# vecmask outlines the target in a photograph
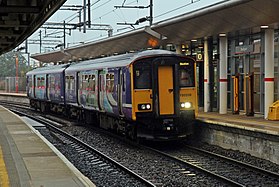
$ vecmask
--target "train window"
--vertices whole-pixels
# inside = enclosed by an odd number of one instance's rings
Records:
[[[33,86],[32,77],[33,76],[28,76],[28,81],[29,89],[31,90]]]
[[[135,89],[151,89],[151,77],[151,65],[147,62],[140,62],[142,61],[138,62],[134,65],[134,73]]]
[[[75,81],[74,76],[70,76],[69,81],[69,88],[70,90],[74,90]]]
[[[41,78],[39,77],[37,77],[37,87],[40,88],[41,84]]]
[[[88,76],[86,75],[82,75],[82,86],[81,86],[84,91],[86,89],[88,84],[88,79],[87,81]]]
[[[50,89],[55,89],[55,77],[53,76],[49,76],[49,80],[50,84],[48,85],[50,85]]]
[[[180,79],[180,86],[183,87],[193,87],[195,86],[194,65],[193,63],[180,63],[180,69],[179,73]]]
[[[66,76],[65,79],[66,79],[65,82],[65,86],[66,90],[69,90],[69,76]]]
[[[95,80],[95,75],[91,75],[89,78],[89,90],[95,91],[95,83],[96,85]]]
[[[45,78],[43,76],[41,79],[41,87],[44,88],[45,88]]]
[[[122,89],[124,93],[126,89],[126,78],[125,74],[122,74]]]
[[[106,76],[106,90],[109,92],[114,92],[114,74],[112,73],[108,73]]]

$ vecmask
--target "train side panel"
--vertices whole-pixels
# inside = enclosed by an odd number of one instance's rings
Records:
[[[105,77],[105,87],[104,102],[104,106],[105,112],[111,115],[118,116],[119,114],[118,99],[118,95],[119,83],[118,85],[119,79],[119,73],[118,68],[111,68],[107,70]]]
[[[36,99],[43,100],[47,100],[46,93],[47,92],[46,87],[46,74],[38,74],[34,76],[35,85],[34,83],[35,90],[35,94],[34,95]]]
[[[47,97],[49,101],[57,103],[64,103],[64,95],[65,97],[64,88],[64,77],[63,73],[52,73],[47,75]]]
[[[97,87],[98,79],[97,71],[95,70],[85,70],[87,71],[82,71],[78,73],[78,96],[77,94],[78,100],[78,105],[82,106],[83,107],[91,109],[98,110],[98,91]]]
[[[66,103],[73,103],[77,104],[77,79],[76,72],[72,72],[66,75],[65,76],[65,99]]]
[[[132,118],[132,104],[131,87],[131,79],[130,66],[127,66],[122,68],[122,84],[123,82],[122,89],[122,107],[123,115],[124,115],[126,119],[131,120]]]
[[[27,97],[32,98],[34,98],[34,76],[32,75],[27,75],[27,80],[26,78],[27,82],[26,87],[27,93]]]

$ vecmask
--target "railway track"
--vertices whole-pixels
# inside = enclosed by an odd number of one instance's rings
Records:
[[[101,143],[108,144],[114,143],[118,145],[109,145],[108,147],[112,149],[117,147],[117,150],[113,150],[114,162],[119,163],[126,168],[125,170],[131,171],[133,174],[132,178],[139,177],[144,182],[136,182],[125,184],[122,181],[132,181],[122,176],[120,171],[112,172],[114,171],[105,171],[105,173],[98,172],[92,174],[91,166],[99,165],[104,168],[100,170],[116,168],[107,164],[107,161],[98,158],[94,155],[90,156],[84,148],[85,146],[76,145],[73,140],[68,140],[65,136],[60,133],[61,124],[58,128],[54,127],[55,130],[51,130],[51,136],[63,143],[61,144],[62,149],[72,150],[70,154],[76,153],[81,155],[68,158],[72,163],[77,161],[77,157],[86,159],[75,165],[83,174],[89,173],[96,177],[91,178],[94,183],[98,183],[98,180],[100,180],[99,186],[115,186],[115,181],[118,181],[113,177],[121,178],[122,182],[119,182],[117,186],[170,186],[188,186],[196,183],[198,187],[203,183],[213,186],[218,185],[231,186],[231,184],[218,179],[214,179],[207,175],[204,175],[202,172],[193,170],[192,168],[179,163],[173,163],[172,160],[168,159],[164,156],[156,154],[152,151],[141,149],[141,147],[133,143],[128,144],[125,140],[124,147],[110,138],[110,140],[106,140]],[[80,136],[74,132],[74,139],[85,141],[89,137],[95,137],[86,132],[82,132]],[[51,122],[40,117],[39,118],[29,115],[28,117],[44,124],[48,124],[48,128],[53,129]],[[105,148],[100,155],[111,155],[108,148]],[[106,173],[112,173],[115,175],[108,177],[110,178],[100,176],[110,176]],[[84,165],[84,168],[80,169],[76,166]],[[19,115],[24,115],[28,112],[23,112]],[[41,129],[41,134],[47,134]],[[100,146],[100,143],[98,143],[92,146]],[[10,109],[15,112],[20,113],[14,109]],[[131,149],[129,145],[134,147],[136,149]],[[120,140],[123,144],[123,139],[119,137]],[[70,148],[65,148],[68,144]],[[24,107],[23,110],[27,110]],[[113,136],[115,139],[117,136]],[[86,138],[86,134],[88,134]],[[54,145],[58,147],[60,146]]]
[[[56,127],[56,121],[53,125],[50,120],[46,120],[41,117],[36,117],[24,114],[24,113],[11,109],[14,112],[21,116],[25,116],[36,121],[45,125],[49,130],[54,137],[61,142],[62,142],[63,146],[68,147],[67,149],[71,150],[72,153],[76,153],[78,157],[83,158],[87,168],[95,168],[89,171],[93,176],[94,174],[93,182],[98,184],[102,186],[115,186],[117,184],[120,186],[155,186],[153,183],[143,178],[118,162],[111,158],[89,145],[74,136],[69,134],[62,130],[58,127]]]
[[[156,148],[156,149],[131,143],[124,142],[122,137],[116,136],[112,136],[109,132],[100,130],[102,134],[108,134],[109,138],[104,137],[104,135],[99,139],[98,135],[89,131],[88,129],[83,131],[74,131],[69,127],[69,132],[79,139],[101,151],[104,155],[109,155],[114,161],[119,163],[143,178],[150,182],[141,186],[146,186],[150,185],[161,186],[243,186],[278,186],[279,182],[277,178],[279,178],[278,174],[261,169],[248,164],[243,164],[237,161],[221,156],[215,155],[209,152],[202,151],[197,149],[184,146],[184,148],[164,150]],[[52,136],[56,137],[64,146],[69,144],[71,152],[76,152],[82,155],[77,157],[95,158],[87,155],[82,146],[74,145],[71,141],[67,140],[57,132],[53,132]],[[85,170],[84,173],[87,173],[91,171],[90,167],[98,164],[104,167],[108,167],[106,162],[98,159],[95,164],[87,164],[92,162],[92,160],[88,160],[77,165],[84,165]],[[100,186],[106,186],[106,184],[100,182]],[[126,186],[123,184],[119,183],[119,186]],[[99,179],[92,179],[94,182]],[[74,163],[76,158],[72,158]],[[94,176],[99,176],[97,172]],[[105,178],[105,180],[110,180]]]
[[[277,173],[254,166],[250,164],[246,163],[221,155],[197,148],[190,146],[186,145],[180,149],[164,151],[148,147],[146,148],[152,150],[169,158],[173,160],[190,166],[198,169],[224,181],[231,182],[232,185],[237,186],[279,186],[279,173]]]

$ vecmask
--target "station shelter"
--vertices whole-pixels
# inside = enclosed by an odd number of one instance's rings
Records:
[[[67,63],[76,61],[80,59],[89,59],[151,48],[161,48],[173,50],[182,54],[194,56],[197,60],[198,83],[199,97],[199,106],[206,112],[214,111],[224,114],[231,112],[235,114],[245,114],[249,116],[259,115],[267,119],[270,105],[279,99],[279,72],[278,65],[279,43],[278,39],[279,35],[279,0],[236,0],[230,1],[224,0],[168,19],[126,33],[122,33],[103,39],[86,43],[85,44],[45,53],[32,55],[31,57],[41,62],[56,62]]]
[[[203,108],[204,112],[216,111],[221,114],[225,114],[229,112],[236,114],[245,114],[248,116],[261,116],[267,118],[270,105],[275,101],[279,99],[279,60],[278,56],[279,52],[279,31],[268,28],[260,28],[259,32],[247,34],[247,31],[239,31],[232,33],[226,33],[213,37],[208,37],[197,40],[193,40],[187,43],[176,46],[176,52],[182,54],[195,56],[197,63],[197,70],[199,97],[199,107]]]

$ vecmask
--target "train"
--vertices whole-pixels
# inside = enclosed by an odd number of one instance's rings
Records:
[[[147,50],[145,51],[137,52],[93,59],[75,63],[50,66],[39,68],[27,72],[27,95],[30,101],[31,107],[42,112],[55,112],[88,124],[92,124],[107,130],[116,132],[124,135],[132,139],[159,140],[177,140],[185,138],[193,132],[193,127],[198,111],[197,89],[196,78],[196,63],[194,59],[190,57],[181,55],[165,50]]]

